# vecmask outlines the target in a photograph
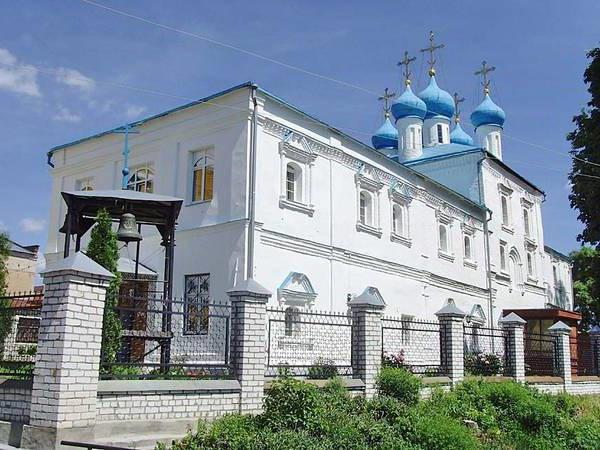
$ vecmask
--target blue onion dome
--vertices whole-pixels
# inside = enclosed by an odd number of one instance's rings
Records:
[[[397,130],[393,125],[387,116],[384,122],[382,125],[375,133],[372,137],[372,144],[375,149],[382,149],[391,148],[396,149],[398,144],[398,134]]]
[[[407,84],[405,91],[392,103],[391,110],[396,121],[402,118],[411,117],[417,117],[421,119],[425,117],[427,110],[426,104],[418,97],[414,94],[409,84]]]
[[[456,123],[455,127],[450,134],[450,142],[456,144],[460,144],[469,146],[473,146],[473,140],[471,136],[464,131],[460,125],[460,123]]]
[[[473,111],[470,117],[472,125],[476,128],[482,125],[489,125],[487,124],[495,125],[502,127],[506,119],[506,115],[504,111],[492,101],[491,97],[486,93],[485,97],[481,104]]]
[[[432,75],[428,86],[423,91],[419,93],[419,97],[423,100],[426,105],[427,110],[426,119],[438,116],[442,116],[449,119],[454,115],[455,107],[452,96],[447,92],[438,87],[434,74]]]

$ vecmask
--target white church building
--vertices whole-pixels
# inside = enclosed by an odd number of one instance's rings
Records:
[[[385,122],[368,145],[315,118],[250,82],[131,124],[136,133],[129,136],[129,158],[125,183],[129,189],[183,198],[176,234],[173,295],[186,299],[186,286],[202,284],[206,298],[227,299],[226,291],[242,278],[251,277],[273,292],[271,303],[308,309],[344,311],[349,298],[375,286],[387,304],[386,313],[430,319],[450,298],[474,320],[494,327],[504,310],[532,309],[528,320],[536,320],[535,310],[572,310],[572,283],[569,259],[545,245],[542,218],[543,191],[502,161],[503,155],[514,150],[501,141],[505,112],[492,101],[486,82],[483,102],[470,114],[475,139],[462,130],[455,99],[437,85],[432,67],[428,84],[420,94],[413,93],[408,75],[405,90],[386,110]],[[58,232],[66,213],[61,191],[120,189],[122,184],[123,138],[122,127],[50,149],[52,190],[46,261],[61,259],[65,236]],[[162,278],[163,248],[157,235],[145,235],[140,258],[145,274]],[[135,258],[134,247],[122,248],[123,268]]]

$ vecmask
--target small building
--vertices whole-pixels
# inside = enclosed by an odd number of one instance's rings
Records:
[[[23,246],[9,239],[9,256],[7,262],[8,274],[7,293],[18,292],[32,292],[34,288],[34,280],[36,272],[39,245]]]

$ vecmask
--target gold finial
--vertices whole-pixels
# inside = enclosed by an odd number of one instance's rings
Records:
[[[460,103],[464,102],[465,101],[464,97],[462,98],[460,97],[458,93],[454,93],[453,98],[454,98],[455,110],[455,114],[454,118],[456,124],[460,123],[460,109],[459,107]]]
[[[396,94],[392,92],[391,93],[387,87],[384,90],[384,94],[378,98],[379,101],[383,101],[384,117],[389,119],[390,113],[389,101],[396,96]]]
[[[445,44],[434,45],[434,35],[433,31],[430,31],[429,39],[430,43],[429,47],[420,50],[421,53],[428,52],[430,54],[428,62],[429,66],[429,75],[434,76],[436,72],[434,67],[436,62],[435,55],[436,50],[444,48]]]
[[[496,70],[496,66],[487,66],[486,60],[482,61],[482,68],[474,73],[476,74],[474,75],[482,75],[482,83],[484,95],[488,95],[490,91],[489,86],[490,86],[490,82],[487,76],[488,73]]]
[[[407,87],[410,86],[411,82],[410,78],[411,74],[409,67],[410,64],[416,60],[416,57],[412,57],[412,58],[408,56],[408,51],[405,51],[403,60],[397,63],[398,66],[404,66],[403,77],[404,75],[405,80],[405,84]]]

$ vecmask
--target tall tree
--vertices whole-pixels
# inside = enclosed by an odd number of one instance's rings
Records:
[[[95,225],[91,232],[91,238],[87,248],[87,256],[115,275],[107,288],[103,319],[102,348],[103,362],[110,364],[115,363],[117,359],[117,355],[120,348],[120,340],[122,332],[121,322],[116,309],[118,300],[119,288],[121,281],[121,277],[117,268],[119,256],[118,243],[116,234],[112,229],[112,222],[106,210],[103,209],[98,212]]]
[[[582,247],[580,250],[572,252],[570,255],[573,265],[573,277],[574,281],[573,286],[575,307],[582,315],[581,329],[586,330],[591,326],[598,323],[598,319],[600,319],[600,279],[597,277],[600,272],[600,252],[592,247]]]
[[[2,354],[4,347],[4,342],[10,331],[13,317],[9,302],[11,301],[4,297],[6,293],[8,273],[7,261],[9,256],[10,244],[8,236],[6,233],[2,232],[0,234],[0,355]]]
[[[573,118],[575,125],[575,130],[568,134],[567,139],[571,142],[573,159],[571,171],[569,175],[569,179],[572,185],[572,192],[569,197],[572,208],[578,209],[579,214],[578,219],[584,223],[584,229],[578,237],[580,241],[600,247],[600,178],[593,177],[600,177],[600,48],[595,48],[586,54],[590,62],[584,73],[584,81],[591,96],[586,108],[582,109],[581,113]]]

